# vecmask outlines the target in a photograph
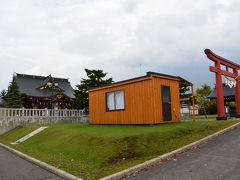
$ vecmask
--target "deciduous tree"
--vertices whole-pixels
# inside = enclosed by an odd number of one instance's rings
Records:
[[[196,92],[196,99],[197,103],[203,110],[205,115],[207,116],[206,109],[209,102],[210,101],[206,98],[211,94],[212,90],[210,86],[206,84],[205,84],[203,85],[202,86],[202,87],[197,89]]]

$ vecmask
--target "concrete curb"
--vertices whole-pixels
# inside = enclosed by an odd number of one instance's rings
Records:
[[[199,140],[183,147],[166,154],[160,156],[151,160],[147,161],[143,163],[130,168],[103,178],[100,180],[117,180],[128,177],[131,175],[136,174],[136,173],[154,165],[164,160],[168,160],[173,157],[177,157],[175,156],[177,155],[190,150],[197,146],[198,146],[220,135],[237,127],[240,126],[240,122],[233,125],[215,133]]]
[[[38,160],[23,153],[16,150],[5,145],[1,143],[0,142],[0,146],[14,154],[22,158],[23,159],[28,161],[50,172],[51,172],[56,175],[68,180],[82,180],[82,179],[77,177],[62,170],[58,169],[57,168],[50,165],[48,165],[48,164]]]

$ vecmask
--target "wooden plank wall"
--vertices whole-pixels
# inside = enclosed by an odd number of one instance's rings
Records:
[[[152,101],[153,99],[151,87],[152,83],[151,82],[151,77],[149,79],[115,87],[94,91],[89,93],[90,123],[93,124],[151,124],[154,119],[154,114],[153,109],[154,109]],[[106,112],[106,92],[116,91],[119,90],[125,90],[125,110],[121,111],[116,111]]]
[[[173,80],[161,78],[154,77],[152,82],[153,84],[153,96],[154,110],[156,123],[164,123],[164,121],[162,119],[162,99],[161,94],[162,96],[161,90],[161,86],[170,86],[171,98],[171,103],[172,121],[170,122],[175,122],[180,121],[180,106],[179,87],[179,82],[175,80]],[[169,122],[168,120],[167,122]]]
[[[110,87],[103,89],[92,91],[89,92],[89,99],[90,123],[93,124],[154,124],[163,123],[162,118],[161,85],[170,86],[171,90],[172,112],[173,122],[179,121],[180,119],[179,86],[178,81],[161,78],[151,77],[142,81],[121,85],[114,87]],[[106,112],[106,92],[116,91],[119,90],[125,90],[125,110],[121,111],[114,111]]]

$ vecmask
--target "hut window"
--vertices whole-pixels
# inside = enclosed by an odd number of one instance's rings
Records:
[[[114,96],[114,92],[110,92],[112,93],[107,93],[107,110],[115,110],[115,103],[114,100],[115,102],[114,98],[115,100]]]
[[[115,93],[115,102],[116,110],[119,110],[124,109],[124,91],[118,91],[116,92]]]
[[[125,108],[124,105],[124,91],[116,91],[114,92],[110,92],[106,94],[107,98],[106,97],[107,103],[107,111],[122,110]]]

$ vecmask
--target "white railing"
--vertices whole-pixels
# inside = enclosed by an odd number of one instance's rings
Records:
[[[0,117],[82,117],[84,116],[84,112],[83,110],[79,110],[73,109],[74,110],[64,109],[59,110],[53,109],[26,109],[22,108],[18,109],[0,108]]]

